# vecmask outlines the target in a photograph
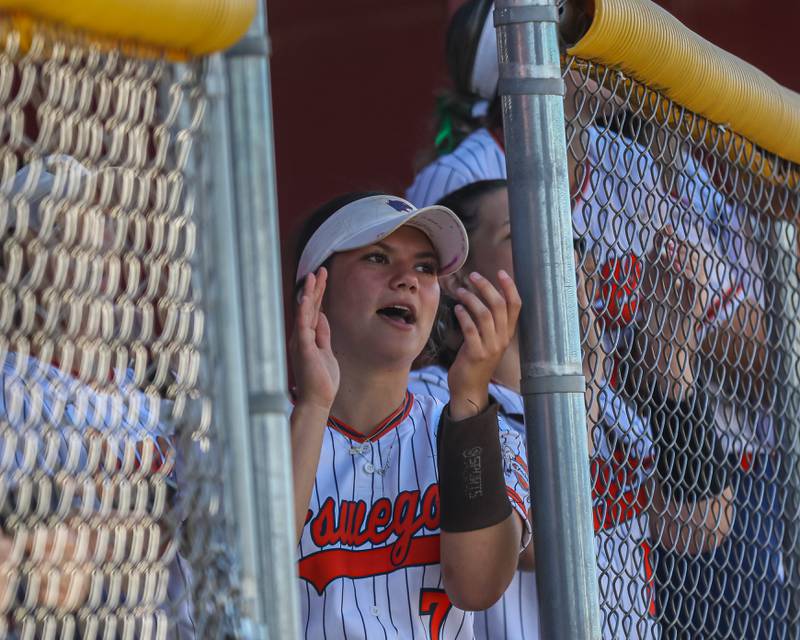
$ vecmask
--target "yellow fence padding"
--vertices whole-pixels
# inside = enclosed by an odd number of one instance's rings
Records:
[[[176,52],[185,52],[192,55],[208,54],[229,47],[244,35],[255,15],[258,0],[0,0],[0,12],[19,13],[80,30],[105,39],[116,39]]]
[[[800,95],[785,88],[751,65],[714,45],[691,31],[666,11],[648,0],[594,0],[595,10],[591,25],[586,34],[567,52],[572,55],[620,69],[644,84],[660,91],[670,99],[709,120],[741,135],[767,150],[794,162],[800,162]]]

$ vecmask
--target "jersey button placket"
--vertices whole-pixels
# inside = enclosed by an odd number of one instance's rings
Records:
[[[370,442],[353,443],[353,448],[357,451],[356,456],[356,460],[357,478],[356,483],[361,491],[372,492],[375,475],[377,471],[375,464],[375,455]]]

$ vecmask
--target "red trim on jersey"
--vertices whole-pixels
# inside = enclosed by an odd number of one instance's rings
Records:
[[[504,136],[502,130],[497,128],[488,130],[491,136],[500,149],[505,153]]]
[[[416,537],[410,541],[408,552],[403,561],[396,565],[391,562],[392,545],[366,550],[332,549],[325,549],[300,559],[298,568],[299,576],[311,584],[320,595],[331,581],[341,577],[346,577],[355,579],[387,574],[402,568],[436,564],[440,563],[440,535],[435,535]]]
[[[651,616],[655,617],[657,612],[655,598],[655,587],[653,571],[651,560],[651,553],[652,549],[648,541],[642,541],[641,546],[643,553],[643,563],[645,572],[646,590],[646,596],[649,601],[648,607],[648,611]]]
[[[652,456],[641,459],[629,456],[622,451],[615,451],[611,460],[597,459],[591,461],[591,472],[594,479],[593,495],[601,501],[593,509],[595,531],[613,529],[621,524],[638,516],[647,509],[650,502],[644,482],[637,488],[627,488],[636,482],[639,466],[649,468],[653,462]]]
[[[362,434],[352,427],[332,416],[328,417],[328,426],[348,438],[357,442],[363,442],[369,439],[372,441],[377,441],[402,423],[408,416],[413,406],[414,396],[411,392],[406,391],[405,399],[399,408],[384,420],[373,430],[371,434]]]
[[[622,256],[610,259],[600,267],[601,283],[594,301],[604,304],[599,313],[600,319],[609,326],[614,327],[627,326],[635,319],[639,302],[639,288],[643,267],[639,258],[634,253],[630,252]]]
[[[527,510],[522,499],[521,498],[518,493],[509,487],[506,487],[507,494],[514,502],[518,507],[522,513],[527,514]]]

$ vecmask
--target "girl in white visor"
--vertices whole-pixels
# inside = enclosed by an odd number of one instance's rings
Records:
[[[305,638],[473,638],[472,611],[493,605],[512,579],[520,552],[529,541],[527,480],[516,473],[511,461],[525,455],[521,438],[500,421],[487,393],[490,377],[514,333],[520,305],[517,289],[507,273],[497,274],[497,287],[476,273],[458,293],[457,319],[466,338],[449,372],[450,401],[447,406],[430,397],[416,397],[407,390],[410,368],[429,338],[439,303],[438,276],[458,271],[466,260],[468,241],[463,225],[450,210],[437,206],[419,209],[399,197],[375,193],[347,195],[332,201],[313,214],[303,238],[296,277],[299,299],[290,347],[296,385],[291,431],[302,621]]]

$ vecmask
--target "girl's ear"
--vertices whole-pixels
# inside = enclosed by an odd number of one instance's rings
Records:
[[[442,293],[448,295],[450,298],[457,299],[456,292],[459,287],[465,286],[465,278],[469,272],[466,266],[455,273],[440,277],[439,280],[440,286]]]

